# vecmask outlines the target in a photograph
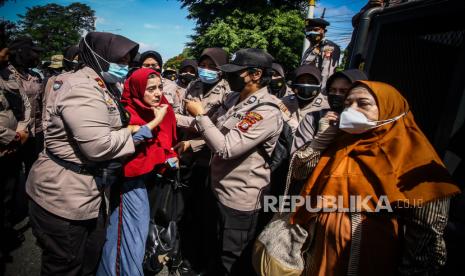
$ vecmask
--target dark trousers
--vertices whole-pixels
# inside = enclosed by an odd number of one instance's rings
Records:
[[[249,275],[256,275],[253,269],[252,262],[252,249],[256,238],[262,229],[266,220],[261,210],[251,211],[241,211],[229,208],[216,200],[216,244],[217,248],[209,255],[214,258],[210,260],[209,275],[238,275],[242,276]]]
[[[16,153],[11,155],[0,157],[0,252],[6,253],[10,248],[6,245],[10,242],[11,236],[9,234],[15,222],[14,220],[15,214],[15,198],[16,190],[19,185],[19,181],[21,170],[21,162],[19,157]]]
[[[206,244],[207,242],[206,238],[211,237],[212,233],[205,232],[209,229],[205,227],[204,219],[209,219],[209,208],[205,206],[206,200],[206,192],[210,189],[207,186],[207,179],[209,171],[208,167],[200,166],[193,166],[189,172],[190,176],[188,180],[188,186],[183,188],[184,204],[184,214],[180,224],[181,251],[183,257],[189,261],[195,271],[202,271],[206,269],[207,265],[206,261],[210,253]]]
[[[34,236],[35,236],[39,245],[42,249],[42,258],[41,275],[61,275],[65,276],[84,275],[94,275],[100,259],[101,250],[105,240],[105,218],[103,212],[100,212],[99,218],[80,221],[68,220],[57,216],[47,211],[31,200],[29,207],[30,222]]]

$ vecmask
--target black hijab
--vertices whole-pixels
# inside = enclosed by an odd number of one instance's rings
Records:
[[[63,63],[65,70],[68,71],[75,69],[75,65],[73,62],[74,58],[79,55],[79,47],[76,45],[71,45],[64,49],[63,54],[64,58]]]
[[[43,48],[37,47],[30,37],[19,37],[14,40],[8,45],[9,51],[9,55],[10,55],[9,59],[12,65],[17,69],[29,69],[38,66],[40,59],[40,53],[43,52]]]
[[[129,53],[131,61],[136,56],[139,46],[137,43],[123,36],[110,33],[100,32],[90,32],[81,40],[79,45],[80,55],[80,62],[91,68],[101,76],[101,71],[107,72],[109,68],[109,62],[116,63]]]
[[[163,69],[163,61],[161,55],[156,51],[151,50],[144,52],[140,55],[139,66],[140,68],[145,60],[146,59],[150,57],[155,59],[160,67],[160,71],[162,67]]]
[[[368,80],[368,78],[364,72],[358,69],[347,69],[349,70],[340,71],[336,72],[328,78],[327,82],[326,83],[326,88],[329,89],[329,88],[336,78],[342,78],[340,77],[347,79],[350,83],[354,83],[355,81],[362,80]]]

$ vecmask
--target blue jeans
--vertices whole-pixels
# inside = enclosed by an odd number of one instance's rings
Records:
[[[150,211],[148,197],[145,182],[146,177],[142,176],[125,180],[122,186],[121,195],[121,202],[119,206],[113,210],[107,231],[106,241],[104,246],[100,263],[97,273],[98,276],[105,275],[116,275],[117,257],[119,253],[119,275],[126,275],[131,276],[144,275],[142,265],[144,257],[146,241],[148,233]],[[118,248],[118,233],[120,233],[121,240]],[[121,225],[119,220],[120,207],[122,216]]]

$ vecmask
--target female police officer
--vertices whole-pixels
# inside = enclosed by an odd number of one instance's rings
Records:
[[[46,149],[34,164],[27,180],[27,192],[32,200],[30,204],[30,220],[34,234],[42,248],[42,275],[84,275],[93,274],[99,259],[100,251],[104,241],[104,216],[105,210],[102,195],[106,184],[118,167],[118,158],[134,153],[134,145],[130,134],[136,130],[127,126],[128,118],[115,96],[118,92],[113,84],[127,74],[127,63],[137,54],[138,44],[124,37],[108,33],[93,32],[86,35],[80,42],[81,69],[75,72],[63,74],[57,77],[47,98],[44,130]],[[110,169],[110,165],[116,169]]]

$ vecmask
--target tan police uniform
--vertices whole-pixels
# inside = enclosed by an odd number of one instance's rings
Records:
[[[19,89],[19,85],[14,75],[10,74],[9,78],[6,80],[0,77],[0,148],[5,147],[13,141],[18,131],[27,131],[31,122],[31,107],[27,96]],[[12,108],[19,108],[23,110],[21,116],[23,117],[17,119],[14,115]],[[10,93],[18,100],[11,104],[7,99],[7,93]],[[13,107],[12,104],[20,104],[20,107]],[[0,158],[3,154],[1,148],[0,150]]]
[[[313,101],[308,104],[303,108],[299,108],[298,101],[296,95],[290,95],[283,98],[282,99],[283,104],[285,105],[291,114],[291,117],[296,119],[299,123],[302,121],[306,114],[312,112],[330,108],[326,98],[323,94],[319,93]]]
[[[201,101],[203,108],[207,115],[215,114],[224,102],[230,90],[229,86],[226,80],[222,79],[206,93],[204,94],[202,89],[204,84],[198,79],[190,83],[186,90],[185,99]],[[193,129],[195,118],[191,116],[187,113],[183,104],[182,103],[181,113],[176,115],[177,122],[177,126],[186,129]],[[199,133],[188,133],[187,137],[194,152],[201,150],[203,147],[204,143],[201,139],[197,139]]]
[[[118,108],[113,97],[106,87],[102,79],[89,67],[85,67],[74,73],[57,76],[51,91],[47,96],[45,120],[46,121],[45,138],[46,149],[59,158],[63,160],[80,164],[90,164],[94,162],[103,161],[124,157],[134,153],[134,146],[129,128],[123,128]],[[85,220],[98,217],[101,200],[101,194],[98,190],[93,176],[76,173],[61,166],[49,158],[47,154],[43,152],[33,166],[29,175],[26,186],[27,193],[36,203],[49,212],[64,218],[72,220]]]
[[[180,113],[183,106],[183,100],[185,96],[186,92],[186,88],[184,88],[178,85],[176,81],[174,81],[167,79],[163,79],[163,94],[171,105],[172,106],[175,113]]]
[[[270,95],[266,87],[259,90],[238,104],[240,93],[234,92],[230,94],[224,104],[211,119],[207,116],[197,116],[197,125],[204,139],[214,154],[211,163],[211,181],[214,194],[223,205],[236,210],[245,211],[252,211],[261,208],[259,201],[260,195],[270,182],[270,175],[271,171],[260,149],[262,145],[268,155],[271,156],[282,129],[283,123],[281,111],[275,107],[268,105],[263,105],[255,108],[259,103],[266,102],[278,104],[275,98]],[[211,121],[216,121],[216,125]]]
[[[316,66],[321,72],[322,76],[322,92],[325,87],[327,79],[332,75],[339,64],[340,54],[340,47],[336,44],[329,40],[325,39],[314,46],[310,46],[305,52],[301,60],[301,65],[308,64],[312,64]]]
[[[11,65],[7,68],[14,73],[13,74],[20,85],[19,89],[27,95],[31,108],[31,112],[30,135],[34,136],[38,133],[42,132],[42,112],[41,108],[42,102],[42,82],[39,76],[27,73],[28,74],[21,74]]]

